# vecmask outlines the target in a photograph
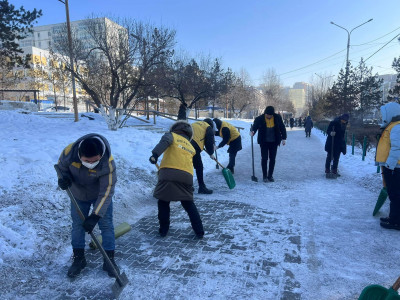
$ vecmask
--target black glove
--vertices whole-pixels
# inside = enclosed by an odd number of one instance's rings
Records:
[[[64,178],[59,178],[58,181],[58,185],[62,190],[66,190],[68,188],[72,185],[72,181],[71,178],[67,177],[62,177]]]
[[[149,159],[150,163],[155,164],[157,163],[158,157],[157,155],[153,154]]]
[[[86,218],[82,225],[84,228],[86,232],[91,233],[101,217],[95,214],[91,214],[90,216]]]

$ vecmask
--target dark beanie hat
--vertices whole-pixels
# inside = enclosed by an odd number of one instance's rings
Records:
[[[80,156],[91,157],[104,154],[103,153],[103,146],[98,138],[89,138],[82,141],[79,146],[79,150]]]
[[[273,115],[275,113],[274,108],[273,106],[267,106],[264,113],[269,115]]]
[[[212,127],[213,127],[213,121],[209,118],[207,118],[203,120],[205,122]]]
[[[343,114],[340,118],[343,120],[348,121],[349,119],[349,114],[345,113],[346,114]]]

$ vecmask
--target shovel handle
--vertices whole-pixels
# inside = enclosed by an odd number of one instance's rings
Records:
[[[392,288],[392,289],[396,291],[400,288],[400,276],[393,285]]]
[[[217,159],[214,159],[219,166],[221,166],[221,168],[225,169],[225,167],[220,163],[219,163]]]
[[[381,173],[382,177],[382,181],[383,187],[386,187],[386,183],[383,173]],[[381,169],[382,171],[382,166]]]

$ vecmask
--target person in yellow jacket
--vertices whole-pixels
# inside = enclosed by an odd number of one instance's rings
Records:
[[[390,210],[389,217],[380,218],[380,224],[383,228],[400,230],[400,104],[392,102],[381,107],[382,121],[383,119],[382,129],[383,131],[378,143],[376,155],[376,164],[381,166],[384,179],[386,183],[387,191],[390,202]]]
[[[149,159],[150,163],[156,164],[159,157],[163,154],[158,175],[158,181],[154,191],[153,196],[158,199],[158,207],[159,231],[160,236],[165,237],[169,231],[170,223],[170,201],[180,201],[188,215],[193,229],[198,238],[202,238],[204,234],[203,224],[193,198],[193,164],[192,159],[196,152],[190,142],[193,135],[193,131],[191,125],[185,121],[177,121],[171,127],[169,132],[163,135],[160,141],[152,151],[152,155]]]
[[[229,145],[228,151],[229,155],[229,162],[227,167],[234,175],[235,159],[238,151],[242,149],[241,137],[239,132],[236,127],[232,125],[227,122],[219,120],[218,118],[214,118],[213,120],[216,126],[217,130],[215,133],[215,135],[222,137],[222,141],[219,144],[216,149],[224,147],[226,144]]]
[[[211,194],[214,192],[207,188],[204,182],[203,171],[203,165],[201,155],[203,148],[209,154],[212,159],[214,159],[213,153],[214,153],[215,138],[214,137],[213,123],[211,119],[207,118],[202,121],[199,121],[192,123],[193,133],[193,138],[190,142],[196,151],[196,153],[193,158],[193,166],[196,171],[196,175],[199,187],[197,192],[200,194]]]

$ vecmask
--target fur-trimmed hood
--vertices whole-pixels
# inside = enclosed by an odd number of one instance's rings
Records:
[[[174,123],[171,126],[169,131],[172,133],[174,133],[182,135],[186,137],[190,140],[192,139],[193,135],[193,130],[190,124],[186,121],[182,120],[179,120]]]

